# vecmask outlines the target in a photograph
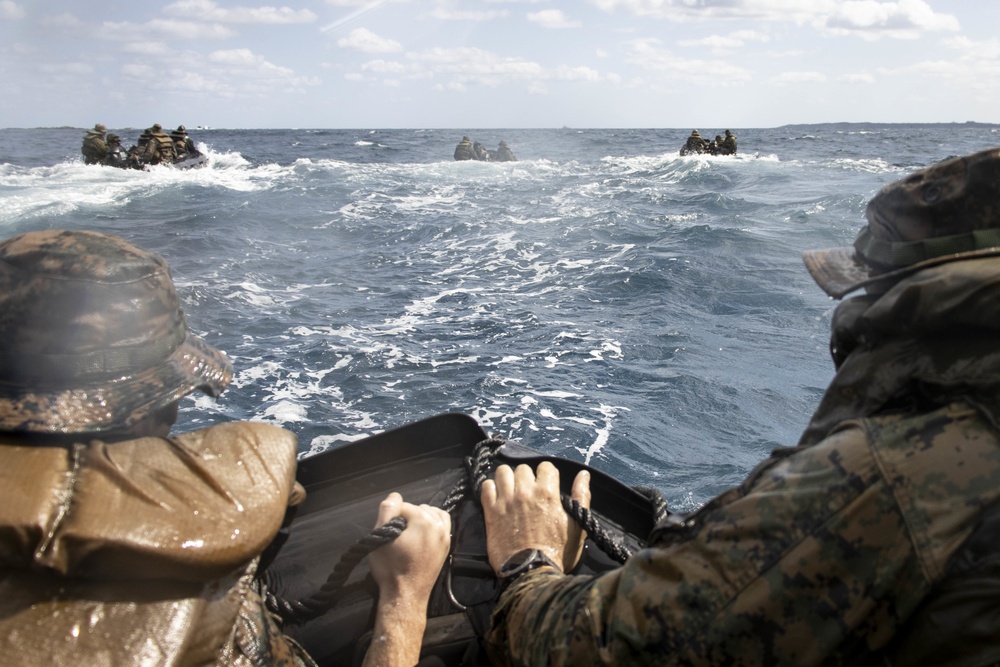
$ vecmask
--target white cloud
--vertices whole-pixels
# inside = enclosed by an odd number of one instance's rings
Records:
[[[398,2],[405,3],[410,1],[408,0],[325,0],[325,4],[336,7],[357,7],[374,8],[388,2]]]
[[[564,65],[560,65],[553,71],[552,78],[563,81],[586,81],[595,82],[600,80],[600,74],[596,70],[584,66],[572,67]]]
[[[432,18],[442,20],[468,21],[479,22],[487,21],[505,17],[509,14],[507,10],[489,10],[477,11],[452,9],[444,7],[437,7],[429,13]]]
[[[899,2],[877,2],[873,0],[849,0],[838,4],[836,10],[815,20],[815,25],[833,34],[853,34],[872,40],[883,36],[901,39],[915,39],[925,32],[938,31],[955,31],[959,29],[959,22],[953,15],[937,13],[923,0],[899,0]]]
[[[132,63],[121,66],[121,70],[124,75],[137,79],[147,79],[151,77],[155,74],[154,68],[148,65]]]
[[[978,41],[965,37],[956,37],[945,40],[945,45],[953,49],[960,51],[964,60],[1000,60],[1000,40],[995,38],[988,40]]]
[[[512,84],[524,84],[528,90],[535,92],[548,89],[545,83],[550,81],[569,82],[596,82],[608,79],[590,67],[562,65],[547,68],[536,62],[519,57],[507,57],[475,47],[443,48],[438,47],[419,52],[406,54],[407,63],[377,59],[361,65],[361,71],[348,80],[370,81],[369,73],[398,75],[392,81],[402,81],[434,78],[442,82],[433,86],[434,90],[464,91],[476,86],[495,87]]]
[[[605,11],[613,13],[619,12],[680,22],[709,21],[724,19],[756,19],[772,22],[808,23],[819,30],[837,35],[854,35],[871,40],[883,37],[910,39],[927,32],[959,30],[958,19],[950,14],[935,12],[925,0],[900,0],[893,2],[878,0],[701,0],[697,2],[690,0],[591,0],[594,5]]]
[[[100,29],[96,31],[95,36],[100,38],[130,41],[156,39],[215,40],[232,38],[235,34],[230,28],[216,24],[205,24],[187,21],[181,21],[166,19],[154,19],[142,24],[138,24],[127,22],[104,22]]]
[[[122,46],[122,51],[128,53],[145,56],[162,57],[166,57],[171,56],[175,51],[165,43],[156,41],[144,41],[142,42],[135,42],[127,43]]]
[[[244,48],[239,49],[225,50],[219,50],[209,53],[208,60],[213,63],[242,67],[251,67],[260,66],[266,63],[265,57],[253,53],[250,49]]]
[[[387,61],[379,59],[365,63],[360,67],[364,71],[369,71],[381,73],[401,73],[406,72],[408,68],[405,64],[395,61]]]
[[[595,51],[595,55],[600,58],[605,58],[609,57],[610,54],[606,51],[602,49],[598,49]]]
[[[180,0],[163,8],[163,13],[170,15],[191,18],[206,21],[214,21],[227,23],[290,24],[313,22],[319,17],[309,9],[295,10],[288,7],[277,8],[269,6],[253,8],[247,7],[237,7],[223,8],[211,0]]]
[[[928,76],[940,79],[944,85],[960,91],[974,91],[978,97],[985,99],[995,99],[1000,97],[1000,41],[996,38],[985,40],[975,40],[965,37],[958,37],[946,40],[945,45],[959,52],[957,58],[950,60],[942,59],[921,61],[905,67],[881,70],[880,74],[887,77],[906,75]]]
[[[803,83],[820,83],[824,82],[828,79],[823,73],[812,71],[789,71],[770,78],[768,82],[775,85],[787,85]]]
[[[568,19],[560,9],[547,9],[534,13],[528,13],[526,17],[528,21],[536,24],[544,28],[555,29],[578,28],[583,24],[580,21]]]
[[[44,27],[48,28],[67,29],[77,29],[83,26],[83,22],[70,13],[57,14],[59,15],[41,17],[40,24]]]
[[[688,40],[682,40],[677,43],[682,46],[703,46],[712,48],[714,50],[723,50],[732,49],[744,45],[745,42],[741,39],[731,37],[716,35],[712,35],[700,39]]]
[[[24,18],[26,15],[26,11],[17,3],[12,0],[0,0],[0,19],[5,20],[18,20]]]
[[[56,75],[84,75],[91,74],[94,70],[93,66],[87,63],[77,62],[72,63],[43,63],[38,66],[39,71],[49,74]]]
[[[837,80],[844,83],[855,84],[855,83],[866,84],[873,84],[876,80],[874,76],[866,72],[859,73],[845,74],[840,76]]]
[[[682,22],[689,21],[703,21],[733,18],[752,18],[801,22],[813,18],[819,13],[832,10],[839,0],[701,0],[697,2],[690,0],[591,0],[592,4],[605,11],[614,13],[619,11],[629,14],[659,18]]]
[[[495,86],[512,81],[541,78],[544,74],[544,69],[540,64],[517,57],[501,57],[491,52],[473,47],[464,47],[448,49],[438,47],[418,54],[410,54],[409,57],[434,69],[434,71],[449,77],[451,83],[475,83],[488,86]]]
[[[638,39],[631,42],[626,62],[657,73],[668,79],[714,86],[750,81],[751,76],[749,70],[718,60],[703,60],[682,58],[661,47],[658,39]]]
[[[402,45],[397,41],[387,38],[383,38],[364,28],[356,28],[349,33],[347,37],[338,39],[337,43],[341,48],[345,48],[367,53],[386,53],[399,52],[403,50]]]

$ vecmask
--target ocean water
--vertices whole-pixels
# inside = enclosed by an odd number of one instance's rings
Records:
[[[3,238],[36,229],[90,229],[115,233],[168,259],[192,329],[229,354],[237,368],[233,384],[217,402],[200,395],[183,401],[179,430],[235,419],[264,420],[296,432],[304,456],[439,412],[458,411],[474,415],[486,430],[536,449],[589,462],[629,483],[657,486],[675,510],[691,510],[738,481],[776,446],[794,444],[832,375],[827,336],[834,303],[813,284],[799,258],[804,249],[850,244],[863,222],[865,203],[885,184],[934,161],[1000,144],[1000,125],[862,125],[734,129],[741,153],[734,157],[679,157],[678,150],[691,128],[638,130],[191,130],[192,138],[211,157],[207,169],[185,172],[160,167],[145,173],[84,166],[79,155],[81,128],[0,131],[0,232]],[[463,133],[491,148],[504,138],[521,160],[515,163],[455,163],[450,156]],[[141,131],[111,128],[129,145]],[[726,128],[698,128],[710,137]]]

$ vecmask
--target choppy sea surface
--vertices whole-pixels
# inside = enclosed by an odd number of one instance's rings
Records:
[[[679,157],[678,150],[691,128],[636,130],[291,130],[189,130],[197,145],[211,157],[207,168],[187,172],[161,167],[145,172],[84,166],[79,154],[83,129],[12,129],[0,131],[0,237],[41,229],[92,229],[120,235],[168,259],[192,329],[231,356],[237,370],[233,384],[217,402],[201,395],[183,401],[179,430],[234,419],[264,420],[296,432],[303,456],[440,412],[459,411],[474,415],[487,430],[536,449],[589,462],[629,483],[659,487],[675,510],[691,510],[741,479],[776,446],[794,444],[833,373],[828,351],[828,325],[834,304],[812,283],[799,257],[804,249],[850,244],[863,222],[865,204],[884,184],[938,160],[1000,144],[1000,126],[850,124],[735,130],[741,152],[735,157]],[[493,149],[504,138],[520,159],[514,163],[453,162],[451,153],[463,133]],[[110,128],[131,145],[140,129]],[[705,136],[727,128],[699,128]]]

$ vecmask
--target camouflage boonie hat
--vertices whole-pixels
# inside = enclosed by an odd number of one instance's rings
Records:
[[[93,130],[99,133],[103,133],[107,131],[105,130],[107,129],[105,125],[100,123],[96,123]]]
[[[122,429],[199,388],[217,397],[233,377],[229,358],[189,332],[166,262],[160,256],[131,245],[119,237],[88,231],[44,231],[23,234],[0,243],[0,337],[4,350],[0,363],[0,430],[57,433],[101,432]]]
[[[924,268],[948,262],[1000,254],[1000,148],[994,148],[947,160],[918,171],[886,186],[869,202],[866,212],[868,224],[858,235],[852,247],[805,251],[804,260],[811,275],[823,290],[832,297],[839,298],[862,287],[885,281],[896,280]]]

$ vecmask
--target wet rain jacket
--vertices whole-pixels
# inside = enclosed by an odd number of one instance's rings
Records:
[[[860,296],[840,304],[834,317],[832,348],[839,369],[797,447],[778,450],[739,486],[720,495],[695,513],[657,527],[650,545],[618,569],[595,578],[566,576],[542,567],[517,580],[498,600],[488,638],[491,657],[497,665],[712,665],[921,664],[920,655],[956,658],[964,621],[983,608],[991,614],[978,620],[995,652],[999,640],[997,571],[982,573],[974,600],[965,588],[951,585],[981,532],[979,522],[1000,493],[1000,259],[991,258],[940,265],[904,279],[884,294]],[[982,664],[998,656],[979,651],[962,664]],[[925,602],[944,599],[932,610]],[[985,551],[1000,552],[995,541]]]
[[[149,437],[114,443],[95,441],[65,446],[28,445],[11,434],[0,434],[0,639],[6,658],[25,665],[294,665],[294,646],[286,642],[264,607],[253,581],[260,555],[281,527],[295,483],[296,440],[290,432],[268,425],[237,421],[165,439]]]

